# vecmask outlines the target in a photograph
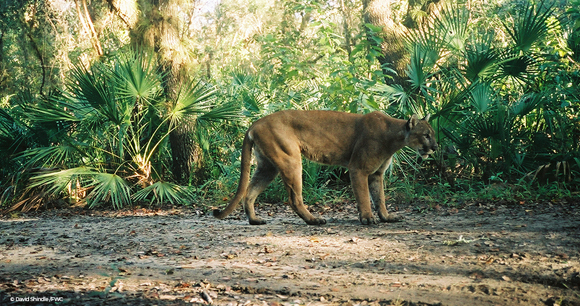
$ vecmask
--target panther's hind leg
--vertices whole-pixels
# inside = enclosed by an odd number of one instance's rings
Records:
[[[244,203],[244,209],[251,225],[261,225],[267,223],[256,215],[254,205],[256,199],[259,194],[264,191],[269,184],[273,181],[278,174],[278,170],[274,164],[267,158],[263,156],[260,152],[256,150],[255,155],[258,163],[257,168],[251,180]]]
[[[293,210],[309,225],[321,225],[326,223],[326,220],[322,218],[316,218],[311,214],[303,203],[302,188],[302,162],[299,154],[297,158],[289,159],[284,162],[283,170],[281,170],[281,175],[284,183],[289,195],[289,202]]]

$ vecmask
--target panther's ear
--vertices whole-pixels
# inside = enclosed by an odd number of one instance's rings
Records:
[[[427,114],[424,118],[423,120],[428,122],[430,118],[430,114]]]
[[[407,129],[408,130],[414,129],[412,128],[415,127],[419,120],[416,114],[413,114],[409,120],[408,120],[406,125]]]

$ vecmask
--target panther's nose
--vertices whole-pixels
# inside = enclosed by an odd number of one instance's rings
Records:
[[[432,150],[435,151],[438,149],[438,144],[436,143],[432,146]]]

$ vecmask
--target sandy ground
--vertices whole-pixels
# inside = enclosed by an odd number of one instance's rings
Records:
[[[171,209],[161,210],[135,209],[116,212],[81,210],[53,210],[0,220],[0,305],[172,305],[195,304],[244,305],[580,305],[580,201],[536,204],[473,204],[460,207],[422,211],[406,205],[390,207],[404,217],[403,222],[370,226],[360,225],[354,203],[312,208],[313,212],[324,215],[328,222],[325,226],[308,226],[283,204],[260,204],[257,211],[270,222],[261,226],[249,226],[240,209],[227,220],[219,220],[192,209]]]

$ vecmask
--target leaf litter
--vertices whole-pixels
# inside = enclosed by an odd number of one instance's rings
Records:
[[[580,205],[571,202],[563,204],[537,205],[530,204],[506,205],[478,205],[417,211],[402,205],[392,208],[405,217],[404,222],[366,226],[359,225],[355,205],[325,206],[324,215],[330,222],[323,226],[308,226],[282,205],[261,204],[262,215],[271,215],[265,226],[249,226],[241,210],[226,220],[217,220],[194,209],[137,209],[121,211],[55,210],[28,214],[11,219],[0,219],[0,305],[17,305],[16,298],[55,298],[60,304],[81,305],[347,305],[580,305]]]

